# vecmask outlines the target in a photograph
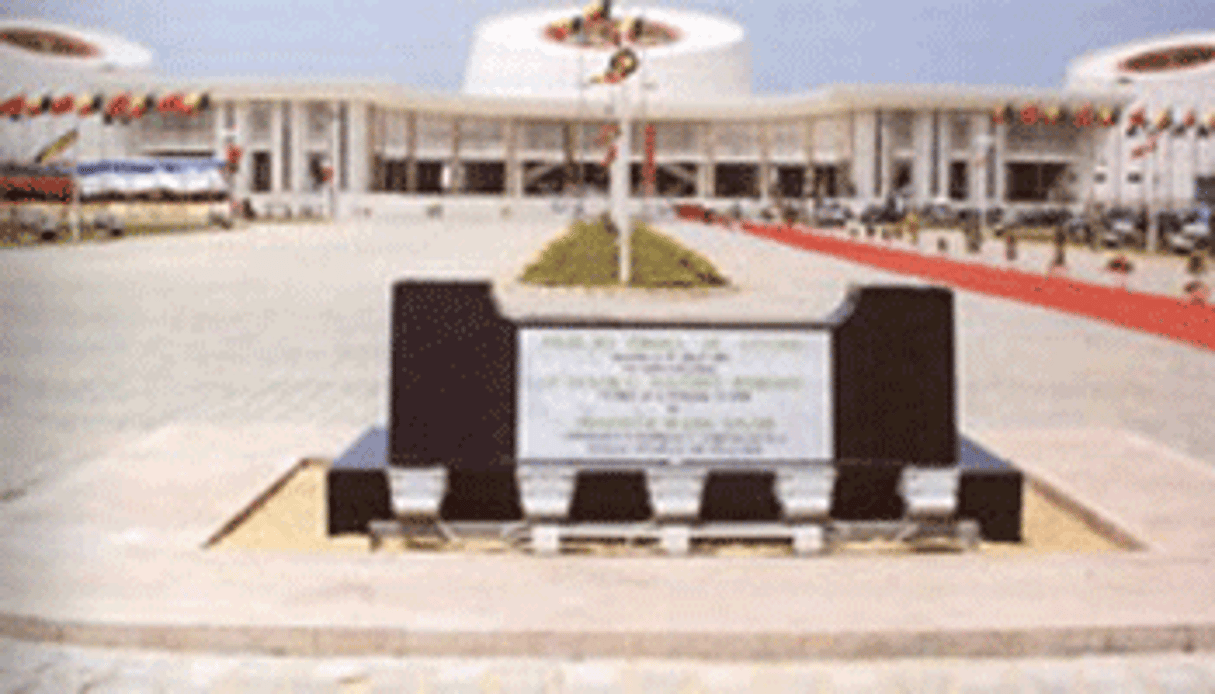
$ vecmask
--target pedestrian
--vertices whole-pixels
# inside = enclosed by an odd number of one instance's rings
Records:
[[[1065,272],[1066,268],[1066,231],[1062,225],[1056,227],[1054,239],[1054,256],[1048,271],[1051,274],[1059,274]]]
[[[1017,260],[1017,252],[1016,239],[1011,229],[1006,230],[1005,243],[1005,256],[1007,261],[1011,262]]]
[[[1128,290],[1127,280],[1133,269],[1132,263],[1124,255],[1120,254],[1109,261],[1107,268],[1110,272],[1114,274],[1116,283],[1124,290]]]
[[[919,242],[920,221],[917,213],[914,210],[909,212],[906,218],[906,225],[908,234],[913,245],[918,246]]]
[[[981,228],[977,218],[968,218],[965,233],[968,251],[973,254],[979,252],[981,247]]]
[[[1206,305],[1210,298],[1210,288],[1202,281],[1201,276],[1207,269],[1205,258],[1199,252],[1195,252],[1188,257],[1186,271],[1194,278],[1184,285],[1183,289],[1193,305]]]

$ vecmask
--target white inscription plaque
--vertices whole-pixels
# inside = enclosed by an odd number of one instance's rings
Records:
[[[787,459],[829,459],[833,457],[829,332],[816,330],[526,328],[519,330],[519,380],[517,422],[517,453],[520,458],[685,460],[739,458],[762,460]]]

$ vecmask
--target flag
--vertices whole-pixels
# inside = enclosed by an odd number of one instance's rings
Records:
[[[235,173],[239,170],[239,165],[243,155],[243,150],[239,146],[230,143],[226,146],[225,155],[226,162],[230,173]]]
[[[1157,132],[1165,130],[1169,128],[1173,121],[1172,110],[1170,107],[1166,107],[1160,110],[1153,121],[1153,127]]]
[[[1098,112],[1098,120],[1103,127],[1107,127],[1115,125],[1117,123],[1119,116],[1118,110],[1107,106],[1102,106]]]
[[[994,108],[991,115],[992,123],[996,125],[1003,125],[1008,123],[1011,119],[1011,108],[1005,105]]]
[[[642,35],[645,27],[643,19],[639,16],[635,16],[625,20],[625,36],[631,41],[636,42]]]
[[[1022,123],[1026,125],[1032,125],[1038,122],[1040,116],[1039,107],[1035,104],[1028,104],[1023,106],[1020,112],[1020,118]]]
[[[161,98],[157,105],[157,110],[162,113],[186,113],[187,109],[184,95],[180,93],[171,93]]]
[[[0,103],[0,113],[7,115],[14,120],[19,118],[25,111],[25,99],[23,95],[18,95],[7,99],[2,103]]]
[[[156,101],[156,97],[150,94],[146,94],[135,98],[132,103],[129,113],[129,117],[133,119],[139,119],[148,112]]]
[[[1094,110],[1091,104],[1085,104],[1077,111],[1073,119],[1073,124],[1077,127],[1089,127],[1093,125],[1095,121],[1095,117]]]
[[[1204,138],[1215,132],[1215,111],[1209,111],[1204,120],[1199,123],[1197,132],[1197,136]]]
[[[617,149],[615,145],[611,145],[608,150],[602,163],[603,167],[609,167],[613,163],[616,158],[617,154]]]
[[[105,110],[105,114],[108,119],[127,117],[132,106],[132,99],[130,94],[124,92],[112,97],[107,104]]]
[[[75,102],[75,98],[69,94],[54,99],[50,106],[51,113],[55,115],[62,115],[73,110]]]
[[[1058,104],[1045,108],[1043,119],[1044,123],[1051,125],[1057,124],[1063,117],[1063,110]]]
[[[26,102],[26,114],[32,117],[40,115],[50,109],[51,103],[51,98],[48,94],[39,99]]]
[[[92,95],[82,94],[77,97],[77,103],[79,107],[78,116],[86,117],[100,111],[104,104],[104,96],[100,94]]]
[[[1159,134],[1155,134],[1148,138],[1147,142],[1132,149],[1131,154],[1131,159],[1136,159],[1141,158],[1156,150]]]
[[[604,125],[601,129],[595,140],[596,146],[603,147],[610,145],[621,133],[619,126],[613,123]]]
[[[581,16],[588,21],[611,19],[611,0],[597,0],[588,4],[584,9]]]
[[[1128,118],[1128,128],[1126,132],[1127,136],[1134,136],[1142,128],[1146,127],[1146,109],[1143,107],[1139,107],[1129,113]]]
[[[191,115],[209,108],[210,102],[209,95],[204,93],[192,93],[183,97],[184,113]]]
[[[1197,118],[1194,110],[1192,109],[1186,111],[1174,128],[1173,133],[1176,137],[1184,135],[1186,131],[1195,126],[1197,122]]]
[[[35,163],[40,165],[46,163],[59,155],[75,143],[79,137],[79,133],[77,129],[73,129],[58,138],[38,153],[35,158]]]

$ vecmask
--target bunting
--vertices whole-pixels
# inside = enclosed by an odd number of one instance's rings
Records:
[[[74,115],[81,117],[87,117],[99,113],[103,115],[107,124],[117,119],[123,122],[139,118],[153,110],[165,113],[179,113],[185,115],[195,115],[210,108],[210,96],[206,93],[174,93],[159,97],[153,93],[138,95],[129,92],[112,93],[108,95],[84,92],[78,93],[65,92],[32,97],[22,94],[0,98],[0,116],[8,116],[14,120],[26,117]]]

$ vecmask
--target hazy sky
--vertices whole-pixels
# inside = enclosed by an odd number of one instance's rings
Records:
[[[1061,86],[1066,63],[1083,52],[1142,37],[1190,30],[1215,29],[1215,0],[1020,0],[1015,2],[903,0],[781,2],[773,0],[662,0],[648,4],[704,10],[732,17],[746,26],[752,43],[755,92],[797,92],[818,84],[864,82],[1001,84],[1049,87]],[[269,1],[265,0],[216,0],[200,3],[123,0],[5,0],[0,16],[40,17],[81,26],[101,28],[151,47],[161,74],[176,77],[264,76],[269,75],[371,77],[436,90],[458,90],[476,22],[487,15],[529,7],[576,7],[587,2],[561,3],[550,0],[453,0],[434,2],[358,0]]]

